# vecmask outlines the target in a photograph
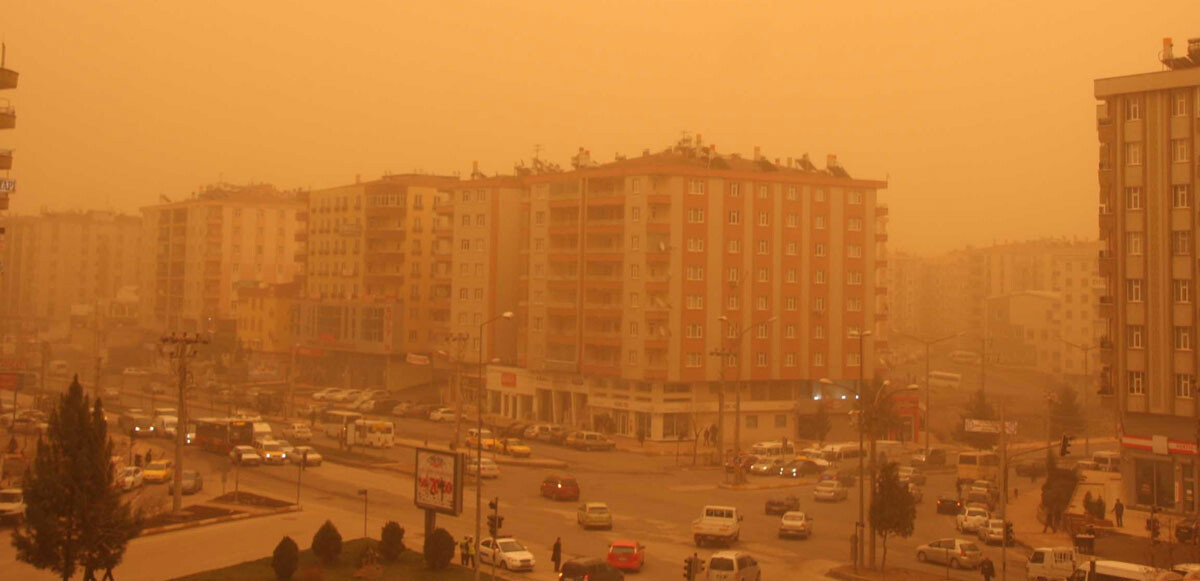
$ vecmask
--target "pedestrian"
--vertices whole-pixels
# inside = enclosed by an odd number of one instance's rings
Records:
[[[708,427],[705,427],[702,433],[703,437],[703,443],[705,447],[710,446],[710,436]]]
[[[475,567],[475,543],[473,537],[467,535],[466,540],[466,554],[464,566],[471,567]]]
[[[460,554],[460,564],[465,567],[468,565],[469,545],[468,537],[465,535],[459,544]]]
[[[561,538],[557,537],[552,549],[552,554],[551,559],[554,564],[554,572],[559,572],[561,566],[562,556],[562,547]]]
[[[152,450],[148,448],[144,456],[144,462],[148,465],[151,461],[152,454]]]
[[[984,581],[991,581],[995,574],[994,564],[989,557],[985,556],[980,565],[980,571]]]
[[[1123,527],[1123,522],[1124,506],[1120,499],[1118,498],[1115,503],[1112,511],[1115,517],[1117,527]]]
[[[1015,500],[1018,496],[1018,488],[1014,487],[1013,492],[1013,497]]]

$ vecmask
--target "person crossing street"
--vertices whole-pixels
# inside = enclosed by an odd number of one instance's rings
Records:
[[[559,572],[561,567],[562,555],[562,546],[561,537],[557,537],[552,549],[552,554],[551,559],[554,564],[554,571]]]
[[[980,572],[983,577],[984,581],[991,581],[995,574],[995,570],[993,562],[991,561],[990,557],[985,556],[980,565]]]

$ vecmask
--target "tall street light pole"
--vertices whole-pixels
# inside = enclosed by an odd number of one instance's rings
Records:
[[[751,329],[767,325],[778,319],[774,315],[768,319],[750,326],[743,330],[734,338],[733,343],[738,350],[733,350],[726,342],[728,335],[725,327],[731,322],[727,316],[723,315],[717,319],[722,323],[722,340],[724,348],[712,351],[710,355],[720,357],[720,391],[718,399],[718,434],[720,442],[721,454],[720,458],[723,464],[725,433],[723,424],[724,414],[724,399],[726,388],[725,373],[728,363],[733,356],[738,356],[738,365],[739,375],[735,392],[734,445],[734,454],[740,452],[740,438],[741,388],[740,381],[742,340]]]
[[[1084,357],[1084,369],[1083,373],[1084,381],[1083,389],[1081,389],[1081,405],[1085,412],[1086,418],[1087,402],[1087,394],[1090,389],[1090,380],[1089,367],[1090,351],[1096,347],[1095,345],[1081,345],[1073,343],[1064,339],[1060,339],[1067,345],[1082,350]],[[1090,457],[1090,439],[1088,427],[1085,419],[1084,429],[1085,455]]]
[[[863,530],[865,526],[865,498],[864,487],[865,483],[864,444],[865,429],[860,403],[860,410],[858,420],[859,452],[858,457],[858,518],[855,528],[855,533],[857,541],[857,549],[855,553],[855,561],[854,565],[856,570],[863,565]],[[860,393],[856,390],[838,385],[828,378],[821,378],[819,383],[852,391],[858,400]]]
[[[453,353],[449,351],[441,351],[446,355],[453,367],[453,376],[454,388],[452,392],[455,404],[455,423],[454,436],[452,442],[452,449],[457,449],[460,440],[463,399],[461,387],[461,376],[459,367],[466,342],[469,338],[466,333],[458,333],[447,336],[445,342],[454,344]]]
[[[925,365],[926,369],[925,392],[925,402],[926,404],[924,426],[925,436],[925,453],[927,459],[930,452],[931,442],[931,436],[930,421],[932,417],[930,380],[930,354],[932,345],[962,336],[962,332],[934,339],[926,339],[902,333],[896,334],[909,339],[924,344],[925,348]]]
[[[209,343],[208,339],[197,334],[190,335],[186,334],[179,335],[173,334],[162,337],[160,341],[162,352],[169,357],[177,360],[179,380],[178,385],[178,404],[175,439],[172,508],[173,513],[178,513],[182,506],[183,453],[188,426],[188,419],[185,396],[188,371],[188,360],[196,355],[196,345]]]
[[[485,327],[499,320],[504,319],[510,320],[514,318],[514,312],[507,311],[481,323],[479,327],[479,379],[477,397],[477,413],[476,480],[476,495],[475,542],[479,543],[481,538],[482,502],[482,475],[481,466],[483,437],[482,436],[483,424],[482,420],[485,398],[486,362],[484,356],[484,333]],[[480,581],[479,559],[475,559],[473,565],[474,570],[473,575],[474,581]]]

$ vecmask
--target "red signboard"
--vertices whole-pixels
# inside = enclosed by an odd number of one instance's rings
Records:
[[[26,361],[22,359],[3,358],[5,359],[0,359],[0,369],[7,370],[26,370]]]
[[[502,385],[507,386],[516,386],[516,377],[515,373],[511,372],[502,372],[501,375]]]
[[[18,390],[20,386],[20,374],[16,373],[0,373],[0,390],[11,391]]]
[[[427,356],[416,354],[410,353],[406,355],[406,362],[410,364],[417,365],[430,365],[430,358]]]

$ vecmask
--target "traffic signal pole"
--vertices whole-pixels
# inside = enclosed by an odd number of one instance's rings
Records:
[[[1000,401],[1000,419],[1001,479],[1001,506],[1000,510],[1003,527],[1001,542],[1001,581],[1007,581],[1007,561],[1008,529],[1007,508],[1008,473],[1008,460],[1006,410],[1005,401]]]

